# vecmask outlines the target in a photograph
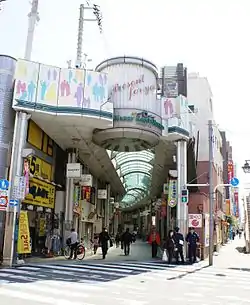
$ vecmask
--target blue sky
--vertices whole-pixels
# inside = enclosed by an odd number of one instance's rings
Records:
[[[227,135],[233,141],[234,158],[240,168],[245,158],[250,158],[250,126],[249,121],[250,105],[247,91],[249,80],[250,60],[249,62],[250,46],[248,41],[250,24],[250,0],[158,0],[153,1],[145,0],[141,1],[129,0],[97,0],[91,3],[100,4],[104,17],[103,22],[104,34],[100,35],[96,23],[87,23],[84,32],[84,50],[93,60],[92,66],[109,56],[116,55],[131,54],[145,57],[159,65],[172,64],[183,62],[188,68],[189,72],[198,72],[203,76],[207,76],[214,95],[215,118],[220,127],[227,131]],[[39,9],[41,19],[36,29],[32,59],[36,61],[59,66],[66,66],[66,61],[70,59],[74,60],[76,56],[76,45],[78,22],[80,0],[69,1],[63,0],[40,0]],[[23,57],[27,32],[27,14],[31,8],[28,0],[8,0],[0,14],[0,52],[17,57]],[[242,181],[250,180],[241,173],[240,177]]]

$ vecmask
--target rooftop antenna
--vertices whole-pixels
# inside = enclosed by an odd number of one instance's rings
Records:
[[[31,56],[33,43],[34,37],[35,27],[36,25],[39,21],[40,20],[38,10],[38,4],[39,0],[32,0],[31,6],[31,10],[29,14],[28,15],[28,30],[26,43],[25,54],[24,58],[27,60],[31,60]]]

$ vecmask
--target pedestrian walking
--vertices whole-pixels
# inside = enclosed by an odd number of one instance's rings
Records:
[[[105,228],[104,227],[102,231],[99,235],[99,244],[101,245],[102,251],[102,255],[103,259],[105,259],[108,251],[108,242],[110,242],[110,246],[113,246],[112,243],[110,236],[108,233],[107,229]]]
[[[76,259],[77,257],[77,247],[79,242],[78,239],[78,235],[74,228],[72,228],[71,231],[70,236],[69,234],[68,240],[70,244],[70,255],[68,259],[72,259],[72,258]]]
[[[130,253],[130,246],[132,242],[132,235],[129,231],[129,228],[127,228],[125,232],[123,234],[121,238],[123,244],[124,250],[125,257],[126,255],[127,257]]]
[[[117,233],[115,238],[116,248],[118,248],[120,244],[121,238],[120,234],[118,233]]]
[[[168,263],[171,264],[174,256],[174,252],[177,250],[176,247],[174,236],[174,231],[172,230],[170,230],[168,234],[168,236],[166,240],[166,244],[164,248],[166,248],[166,249],[168,253]]]

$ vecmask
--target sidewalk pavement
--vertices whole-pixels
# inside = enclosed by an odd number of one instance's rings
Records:
[[[109,248],[107,256],[105,261],[127,261],[125,260],[134,261],[138,260],[143,261],[150,260],[151,258],[151,249],[148,244],[139,240],[137,241],[131,245],[131,249],[130,254],[129,256],[124,256],[124,252],[120,247],[116,249],[115,244],[113,247]],[[58,256],[56,257],[48,258],[34,257],[25,259],[25,264],[34,263],[54,263],[58,261],[65,261],[65,260],[64,256]],[[102,256],[102,252],[100,247],[99,247],[96,255],[93,254],[93,251],[89,250],[86,250],[86,254],[84,260],[100,260]]]
[[[52,263],[58,261],[65,261],[65,257],[63,256],[56,256],[52,257],[33,257],[27,258],[23,261],[25,261],[25,264],[34,263]],[[95,256],[92,249],[86,249],[85,256],[84,260],[88,259],[92,259],[97,256],[99,257],[101,254],[101,248],[99,247],[96,255]],[[109,252],[113,252],[115,248],[116,247],[113,247],[109,249]]]
[[[245,246],[245,242],[244,238],[240,239],[236,237],[235,241],[231,241],[220,249],[220,252],[216,255],[214,257],[213,267],[218,268],[250,268],[250,255],[241,252],[242,248]],[[107,256],[105,261],[109,262],[130,261],[152,261],[151,251],[151,247],[147,243],[140,240],[135,241],[131,246],[130,256],[124,256],[124,252],[120,247],[116,249],[115,245],[111,248],[109,248]],[[37,257],[29,258],[25,259],[25,264],[36,263],[42,263],[51,264],[61,261],[66,261],[64,256],[56,256],[58,257],[46,258]],[[93,261],[100,260],[102,256],[101,249],[102,248],[98,248],[97,254],[95,256],[91,250],[87,250],[84,260]],[[198,269],[203,268],[208,266],[208,259],[207,259],[194,265],[194,269]],[[155,260],[157,261],[161,261],[161,257]]]
[[[107,256],[105,260],[105,261],[109,262],[130,261],[142,261],[140,262],[152,260],[151,248],[147,243],[140,240],[135,241],[137,242],[131,244],[130,251],[130,255],[125,257],[123,249],[122,251],[120,247],[116,248],[114,244],[114,247],[109,249]],[[102,255],[95,255],[97,256],[93,256],[86,258],[89,260],[93,259],[94,260],[99,260],[101,256]]]
[[[250,255],[246,254],[242,251],[244,246],[245,246],[245,242],[244,238],[238,239],[240,238],[236,237],[235,240],[229,242],[229,243],[222,247],[218,255],[219,256],[214,256],[214,267],[219,268],[231,268],[242,269],[246,268],[250,270]]]

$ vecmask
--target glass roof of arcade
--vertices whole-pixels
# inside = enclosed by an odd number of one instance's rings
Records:
[[[151,182],[153,166],[154,158],[154,153],[149,150],[146,150],[138,152],[115,152],[107,151],[115,168],[123,184],[126,191],[125,195],[121,201],[123,207],[128,207],[133,205],[140,201],[144,198],[149,195],[149,191]]]

